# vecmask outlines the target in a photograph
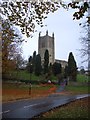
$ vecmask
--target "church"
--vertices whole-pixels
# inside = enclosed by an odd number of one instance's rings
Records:
[[[64,69],[66,65],[68,65],[67,61],[59,60],[55,59],[55,45],[54,40],[55,42],[54,33],[52,33],[52,36],[50,36],[48,35],[48,31],[46,31],[46,35],[42,36],[41,37],[41,33],[39,33],[38,44],[38,54],[40,54],[41,58],[42,65],[44,62],[44,54],[46,50],[46,48],[49,52],[49,63],[53,63],[52,64],[55,62],[61,63],[61,64]]]

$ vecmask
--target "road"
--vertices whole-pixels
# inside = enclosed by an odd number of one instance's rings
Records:
[[[23,100],[19,100],[14,102],[10,102],[2,104],[2,113],[1,111],[0,115],[2,115],[2,118],[25,118],[26,120],[35,116],[40,115],[40,113],[46,112],[47,111],[58,106],[60,106],[64,104],[68,103],[75,100],[75,99],[79,99],[81,98],[90,96],[90,94],[88,95],[89,94],[77,95],[64,95],[66,96],[57,94],[54,94],[50,95],[51,96],[35,99],[30,100],[30,99]]]

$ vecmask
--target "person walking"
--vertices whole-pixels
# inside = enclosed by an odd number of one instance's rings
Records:
[[[68,85],[68,81],[66,76],[64,76],[64,84],[67,85]]]

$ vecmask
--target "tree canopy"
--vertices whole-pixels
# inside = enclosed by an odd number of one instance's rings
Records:
[[[15,32],[15,31],[11,25],[8,21],[7,19],[6,21],[2,19],[2,73],[4,73],[4,74],[10,71],[11,70],[15,69],[16,68],[17,60],[17,58],[16,60],[18,53],[20,56],[21,52],[21,51],[19,47],[18,48],[19,44],[16,43],[20,41],[18,40],[21,40],[19,36],[18,38],[18,36]],[[20,43],[21,45],[21,42]]]
[[[30,0],[29,2],[19,2],[15,1],[9,2],[5,2],[5,1],[0,3],[1,4],[0,9],[2,18],[3,16],[6,19],[10,20],[8,21],[15,25],[19,26],[21,29],[21,31],[24,35],[25,33],[27,37],[32,37],[32,33],[35,32],[36,32],[36,27],[35,29],[36,24],[40,25],[42,27],[44,26],[43,21],[43,20],[47,18],[47,15],[51,12],[53,13],[54,12],[60,8],[62,7],[66,9],[72,8],[77,10],[76,11],[73,15],[73,19],[77,19],[77,20],[83,17],[85,13],[88,9],[89,5],[89,2],[79,1],[81,2],[74,2],[74,1],[67,3],[62,2],[62,0],[55,2],[51,0],[51,1],[42,2],[40,1],[38,2]],[[87,18],[87,22],[90,23],[90,16],[86,16]]]
[[[54,63],[52,69],[53,67],[53,74],[56,75],[61,73],[62,69],[61,64],[59,63],[55,63],[57,62]]]

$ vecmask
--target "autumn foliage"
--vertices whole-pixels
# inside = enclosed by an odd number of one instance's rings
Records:
[[[8,73],[16,68],[16,59],[15,58],[18,52],[17,37],[17,35],[15,33],[13,27],[12,29],[12,25],[7,21],[9,20],[2,20],[2,71],[3,77],[6,73],[7,75]]]

